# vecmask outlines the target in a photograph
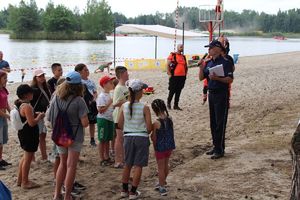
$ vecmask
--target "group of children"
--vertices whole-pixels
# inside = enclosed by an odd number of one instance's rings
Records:
[[[113,167],[123,169],[121,197],[129,197],[129,199],[136,199],[141,194],[137,190],[141,177],[142,172],[142,168],[148,165],[149,151],[149,134],[153,144],[158,167],[159,181],[155,187],[162,195],[167,195],[166,185],[167,185],[166,179],[169,171],[168,162],[172,151],[175,147],[173,127],[173,123],[163,100],[157,99],[152,102],[151,106],[157,118],[152,125],[150,108],[140,101],[143,95],[143,90],[148,86],[138,79],[129,80],[128,70],[124,66],[119,66],[115,68],[116,77],[106,76],[100,77],[99,84],[103,91],[98,96],[95,85],[91,83],[86,83],[88,79],[88,68],[83,64],[79,64],[74,68],[81,76],[81,81],[85,86],[85,90],[91,90],[93,96],[92,101],[95,101],[97,114],[96,119],[98,134],[98,145],[100,161],[100,166],[107,166],[114,163]],[[28,179],[31,162],[35,160],[34,155],[40,145],[43,160],[47,158],[46,149],[45,132],[51,132],[51,128],[44,123],[45,109],[50,103],[57,86],[66,79],[62,79],[62,66],[58,63],[54,63],[52,66],[53,77],[46,82],[45,77],[45,73],[41,70],[35,71],[33,85],[22,84],[17,89],[18,100],[16,100],[15,105],[19,110],[22,122],[25,124],[22,130],[18,131],[18,136],[21,148],[25,151],[19,165],[17,185],[25,189],[32,189],[40,186]],[[1,100],[0,111],[0,167],[5,169],[1,162],[11,165],[2,159],[2,145],[7,143],[7,121],[10,109],[7,99],[8,95],[8,91],[6,90],[7,74],[0,72],[0,96]],[[57,150],[57,146],[54,145],[55,164],[54,167],[54,178],[55,178],[60,161]],[[131,184],[131,188],[129,191],[129,181],[132,170],[133,180]],[[74,185],[82,189],[86,188],[80,184],[74,181]],[[41,98],[43,98],[42,104],[37,105]],[[76,194],[75,190],[72,194]]]
[[[129,199],[137,199],[140,194],[137,190],[142,174],[142,168],[148,165],[149,151],[149,133],[152,139],[158,166],[159,183],[154,186],[159,191],[161,195],[167,195],[166,180],[169,170],[168,162],[172,151],[175,147],[173,123],[166,106],[163,100],[157,99],[152,102],[151,106],[158,119],[152,123],[150,108],[140,101],[143,95],[143,90],[149,87],[139,79],[129,79],[128,73],[126,68],[122,66],[117,66],[115,71],[118,84],[114,86],[115,77],[104,76],[98,81],[103,90],[99,95],[97,99],[97,106],[99,113],[97,117],[97,121],[99,145],[100,165],[109,165],[112,158],[109,155],[109,141],[114,140],[114,134],[116,131],[115,142],[115,168],[123,168],[121,198],[129,197]],[[132,170],[133,178],[131,185],[131,189],[129,191],[129,181]],[[110,93],[113,89],[113,99]]]

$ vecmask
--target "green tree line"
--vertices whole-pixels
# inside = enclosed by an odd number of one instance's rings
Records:
[[[59,5],[55,6],[53,2],[49,1],[45,9],[40,9],[38,8],[35,0],[31,0],[27,3],[21,0],[18,6],[9,5],[7,9],[0,11],[0,28],[12,30],[13,32],[11,36],[14,38],[30,38],[34,39],[37,38],[42,39],[37,35],[39,35],[44,39],[105,39],[107,34],[111,33],[113,30],[114,21],[113,14],[109,5],[105,0],[88,0],[86,8],[83,14],[80,14],[78,8],[71,10],[63,5]]]
[[[71,10],[63,5],[59,5],[55,6],[52,1],[49,1],[45,9],[39,9],[36,4],[35,0],[31,0],[28,4],[21,0],[18,6],[9,5],[8,8],[0,11],[0,29],[9,29],[13,31],[15,38],[24,38],[32,36],[35,32],[43,32],[45,39],[74,38],[74,34],[79,33],[86,39],[105,39],[105,36],[113,32],[114,22],[118,24],[145,24],[149,25],[158,24],[170,27],[175,27],[175,11],[171,13],[162,13],[158,12],[154,14],[146,15],[142,15],[132,18],[128,18],[124,15],[120,13],[112,13],[111,8],[105,0],[88,0],[86,8],[83,13],[80,13],[78,8]],[[223,29],[229,29],[240,30],[241,32],[262,31],[266,33],[277,32],[281,32],[300,33],[300,9],[291,9],[286,11],[279,11],[275,14],[260,13],[252,10],[244,10],[240,13],[232,11],[225,11]],[[195,7],[179,7],[179,14],[178,25],[180,29],[184,21],[186,29],[195,29],[204,30],[199,21],[199,8]]]

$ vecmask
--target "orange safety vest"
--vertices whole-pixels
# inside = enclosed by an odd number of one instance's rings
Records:
[[[175,58],[177,63],[176,67],[174,71],[174,76],[186,76],[187,74],[187,64],[185,56],[182,54],[175,53],[171,53],[168,58],[169,61],[175,61],[174,59],[175,55],[177,57]]]

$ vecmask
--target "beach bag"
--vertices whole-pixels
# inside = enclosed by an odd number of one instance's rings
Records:
[[[0,199],[3,200],[1,199],[6,200],[12,200],[12,198],[10,190],[6,187],[2,181],[0,181]]]
[[[56,117],[55,122],[53,129],[52,135],[52,139],[55,144],[59,146],[67,148],[73,144],[76,136],[76,133],[74,135],[72,128],[72,127],[70,124],[69,118],[67,112],[68,108],[70,104],[73,100],[74,98],[68,103],[66,108],[64,111],[59,108],[57,96],[56,99],[56,104],[58,111],[58,113]],[[78,126],[76,131],[77,132],[79,125]]]
[[[18,106],[14,106],[14,107],[10,112],[10,119],[12,128],[17,131],[22,130],[24,126],[27,122],[27,120],[23,123],[22,124],[20,113],[18,108],[16,107]],[[22,106],[21,104],[20,108]]]

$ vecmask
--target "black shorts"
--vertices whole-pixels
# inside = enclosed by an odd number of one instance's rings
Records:
[[[89,114],[88,112],[88,116],[89,124],[96,124],[97,122],[97,114],[90,112]]]
[[[37,125],[33,127],[31,127],[27,124],[25,124],[22,130],[18,131],[18,136],[20,143],[21,148],[25,151],[28,152],[35,152],[38,150],[39,140],[39,129]]]

